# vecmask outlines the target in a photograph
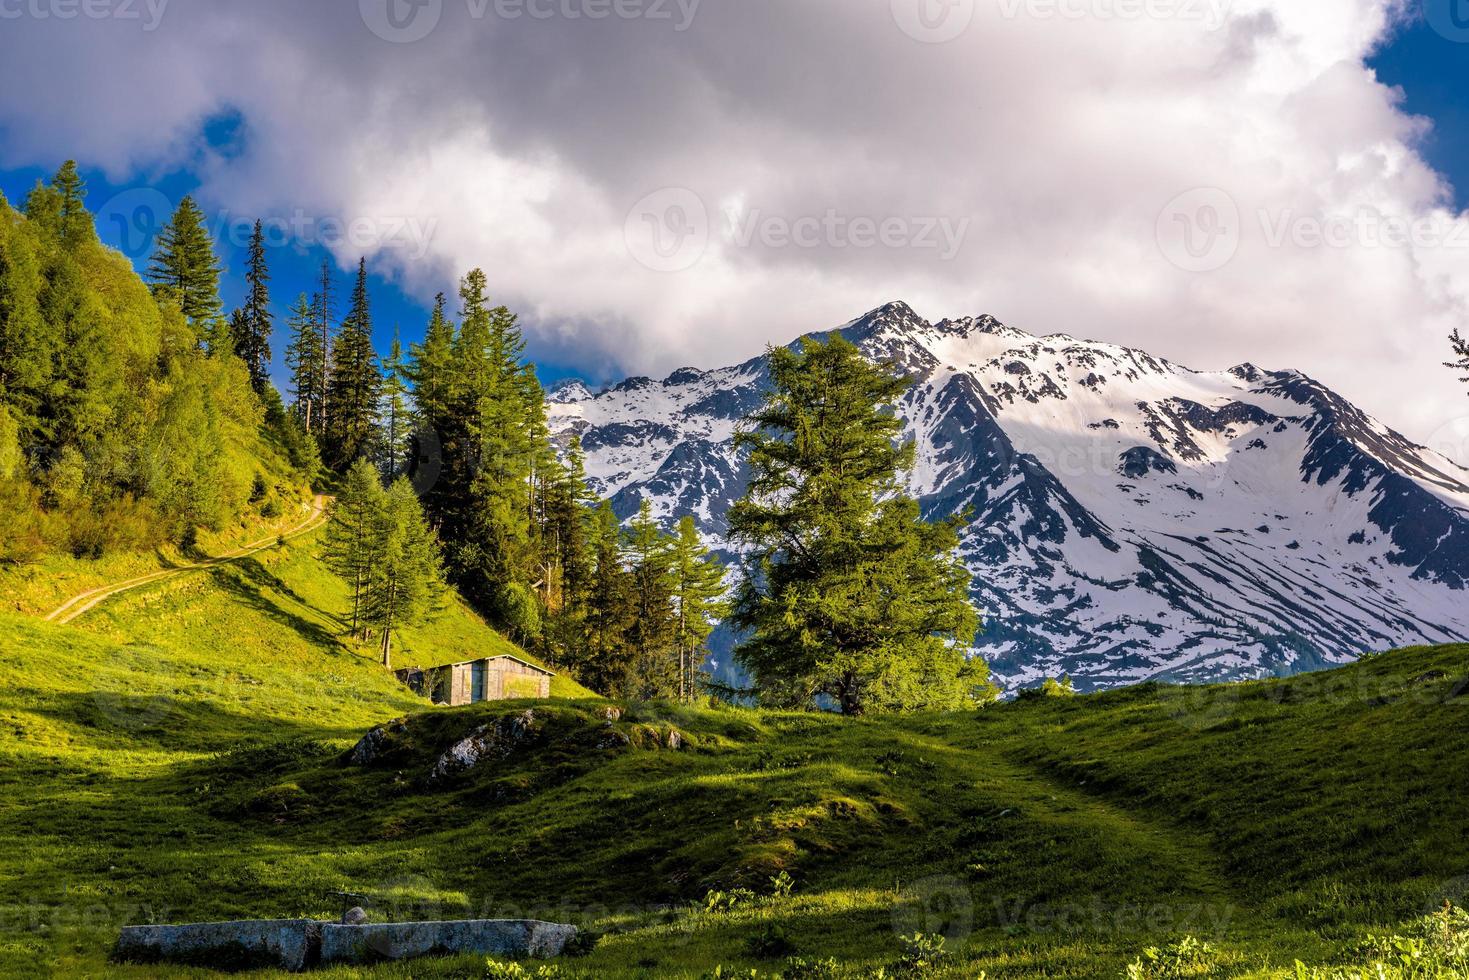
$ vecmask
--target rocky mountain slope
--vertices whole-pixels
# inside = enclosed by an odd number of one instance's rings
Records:
[[[1157,678],[1207,680],[1296,672],[1399,646],[1469,637],[1469,470],[1404,438],[1303,374],[1244,365],[1219,373],[1199,373],[1140,351],[1063,336],[1035,337],[985,317],[928,323],[904,304],[890,304],[840,328],[871,357],[896,363],[916,381],[899,408],[919,452],[909,485],[932,516],[971,511],[963,546],[987,624],[977,649],[1011,689],[1066,672],[1085,690]],[[769,378],[763,356],[732,368],[679,370],[662,381],[636,377],[595,395],[576,383],[552,392],[551,422],[560,437],[581,436],[594,486],[626,516],[647,496],[665,518],[694,514],[704,532],[720,539],[728,506],[742,494],[746,476],[731,439],[739,422],[759,403]]]

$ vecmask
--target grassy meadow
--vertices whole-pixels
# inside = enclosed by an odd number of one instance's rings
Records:
[[[117,928],[128,923],[337,915],[337,889],[369,895],[375,919],[527,916],[579,923],[596,942],[559,965],[565,977],[852,976],[900,975],[907,935],[945,936],[945,956],[915,975],[942,977],[1120,977],[1145,949],[1192,935],[1213,947],[1202,964],[1143,976],[1294,976],[1293,963],[1350,965],[1358,944],[1469,893],[1469,646],[1401,651],[1326,674],[1212,688],[1143,687],[1083,698],[1035,698],[955,714],[869,719],[659,704],[614,706],[558,677],[553,700],[435,710],[395,683],[367,649],[343,642],[344,589],[313,560],[313,538],[117,597],[67,628],[0,612],[0,976],[136,977],[208,975],[108,962]],[[457,604],[400,640],[397,663],[427,663],[515,649]],[[478,727],[529,712],[527,731],[506,744],[504,760],[435,783],[427,778],[442,750]],[[323,977],[486,977],[481,957],[320,971]],[[372,765],[348,766],[344,754],[372,726],[408,717]]]

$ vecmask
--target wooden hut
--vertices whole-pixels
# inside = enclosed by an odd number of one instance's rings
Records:
[[[549,698],[553,672],[512,656],[504,655],[427,668],[414,667],[396,671],[397,678],[415,692],[430,697],[435,704],[455,707],[488,701]]]

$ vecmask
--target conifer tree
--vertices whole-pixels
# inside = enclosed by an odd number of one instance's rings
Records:
[[[723,565],[704,544],[692,516],[685,516],[680,520],[672,552],[672,602],[674,613],[674,645],[678,660],[678,697],[686,703],[697,696],[700,668],[705,658],[705,645],[714,628],[728,613]]]
[[[384,491],[375,468],[366,459],[358,459],[350,468],[332,505],[324,537],[322,558],[335,573],[346,581],[351,592],[351,633],[357,636],[364,624],[364,601],[373,571],[379,561],[383,538],[383,515],[387,508]]]
[[[396,330],[389,357],[383,362],[381,404],[381,430],[377,442],[385,481],[395,481],[406,472],[408,465],[408,446],[411,430],[406,369],[401,343]]]
[[[252,387],[258,392],[263,392],[269,383],[269,365],[272,356],[270,342],[273,331],[273,315],[270,310],[269,283],[270,279],[265,251],[263,223],[257,219],[249,246],[246,276],[247,294],[240,324],[237,329],[232,329],[235,352],[245,363],[250,375]]]
[[[319,270],[319,288],[314,297],[322,360],[324,367],[320,377],[317,401],[318,413],[318,433],[324,437],[328,418],[327,411],[329,399],[330,370],[333,351],[333,326],[335,319],[336,288],[329,260],[324,259]]]
[[[381,380],[372,343],[372,323],[364,258],[360,263],[350,307],[332,350],[331,368],[327,391],[326,432],[324,452],[327,463],[341,473],[369,450],[375,424]]]
[[[326,371],[326,359],[315,309],[302,292],[291,310],[287,323],[292,339],[286,351],[286,362],[291,375],[290,390],[296,413],[307,433],[316,433],[321,412],[320,402]]]
[[[436,296],[433,310],[423,344],[411,346],[412,361],[407,370],[407,375],[413,386],[415,401],[426,425],[433,427],[440,423],[448,411],[451,382],[450,375],[455,337],[455,328],[446,315],[447,299],[442,292]]]
[[[609,696],[616,696],[626,689],[631,659],[628,637],[636,615],[635,599],[632,576],[623,563],[621,529],[610,504],[604,502],[595,513],[591,526],[592,583],[588,594],[585,637],[576,662],[579,674],[586,684]]]
[[[651,504],[645,498],[638,514],[629,524],[626,539],[626,557],[632,575],[634,618],[627,636],[631,648],[632,668],[624,695],[644,700],[675,696],[679,687],[673,602],[674,585],[672,544],[652,514]]]
[[[1446,366],[1466,372],[1466,376],[1461,379],[1469,384],[1469,338],[1465,338],[1461,335],[1460,331],[1456,329],[1450,339],[1451,344],[1458,360],[1454,362],[1449,362]]]
[[[736,595],[734,622],[749,633],[734,655],[754,676],[763,701],[807,706],[818,696],[830,697],[844,714],[971,704],[987,673],[982,661],[965,660],[979,623],[968,596],[970,574],[956,557],[958,521],[925,524],[915,501],[904,493],[897,476],[912,465],[913,444],[896,445],[902,424],[890,409],[910,382],[887,368],[867,363],[854,345],[835,333],[828,340],[805,340],[801,348],[770,351],[772,390],[735,442],[748,453],[753,475],[746,496],[729,511],[730,538],[747,552],[745,573]]]
[[[58,194],[58,231],[64,244],[71,249],[85,242],[95,240],[95,226],[92,218],[85,206],[86,188],[74,160],[67,160],[52,180],[52,186]]]
[[[156,295],[170,299],[178,305],[201,343],[217,340],[222,323],[222,305],[219,294],[219,267],[204,216],[191,196],[185,196],[169,222],[162,230],[147,273]]]
[[[395,630],[418,623],[442,594],[440,561],[437,543],[425,520],[418,497],[407,478],[398,478],[381,498],[381,511],[378,516],[378,537],[374,547],[374,562],[369,572],[362,607],[364,625],[379,631],[382,662],[387,669],[392,667],[392,638]]]

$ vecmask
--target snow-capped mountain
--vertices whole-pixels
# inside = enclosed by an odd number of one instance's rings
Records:
[[[977,648],[1011,689],[1066,673],[1084,690],[1155,678],[1207,680],[1299,671],[1388,648],[1469,638],[1469,470],[1396,434],[1302,373],[1265,371],[1250,365],[1203,374],[1132,349],[1063,336],[1035,337],[985,317],[928,323],[903,304],[890,304],[840,329],[871,357],[896,363],[916,381],[899,408],[918,450],[910,487],[932,517],[971,509],[963,546],[987,626]],[[560,389],[550,407],[553,429],[563,438],[580,434],[593,485],[626,517],[647,497],[665,518],[694,514],[705,534],[722,539],[726,510],[743,492],[747,474],[731,443],[737,424],[760,403],[769,378],[763,356],[733,368],[679,371],[662,381],[636,377],[595,395],[575,385]]]

